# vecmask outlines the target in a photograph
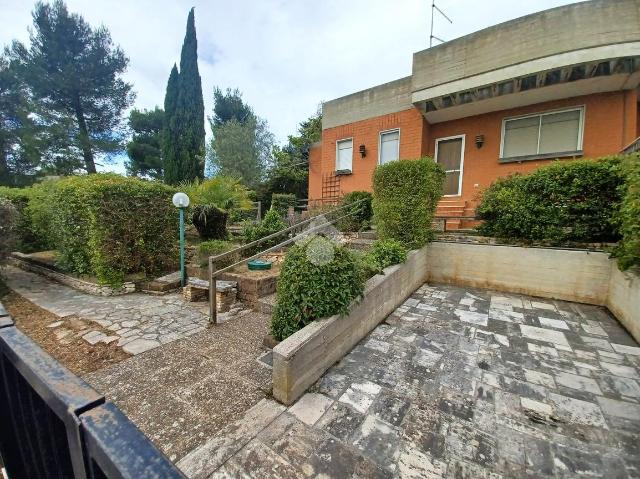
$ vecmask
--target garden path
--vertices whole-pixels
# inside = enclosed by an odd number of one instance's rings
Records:
[[[65,335],[65,317],[77,316],[96,323],[101,326],[100,330],[89,328],[82,333],[82,338],[91,344],[116,342],[128,353],[135,355],[176,340],[188,337],[204,330],[208,322],[208,303],[204,302],[197,303],[186,302],[178,292],[160,296],[138,293],[107,297],[96,296],[81,292],[38,275],[13,267],[6,267],[5,272],[7,286],[38,306],[60,316],[60,321],[52,324],[52,334]],[[232,309],[233,314],[240,316],[249,312],[242,309],[240,303]]]
[[[266,398],[247,412],[244,419],[231,425],[177,464],[191,478],[288,478],[311,477],[352,478],[437,478],[640,477],[640,347],[604,308],[594,306],[449,286],[423,286],[326,374],[298,402],[288,408]]]

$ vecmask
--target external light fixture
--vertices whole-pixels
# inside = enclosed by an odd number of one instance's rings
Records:
[[[184,210],[190,205],[190,199],[184,192],[178,192],[173,195],[172,202],[175,207],[179,209],[180,219],[180,272],[181,286],[184,287],[186,278],[185,271],[185,231]]]
[[[480,134],[475,137],[475,143],[477,148],[479,149],[483,146],[485,139],[484,135],[482,134]]]
[[[364,144],[360,144],[362,145],[359,145],[359,152],[362,158],[366,157],[366,149]]]

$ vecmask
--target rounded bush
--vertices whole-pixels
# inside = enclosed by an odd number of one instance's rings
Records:
[[[287,216],[289,207],[295,207],[297,202],[296,195],[288,193],[273,193],[271,199],[271,209],[277,211],[282,218]]]
[[[529,241],[547,241],[558,243],[565,241],[593,242],[598,241],[615,241],[620,236],[614,218],[621,200],[620,189],[623,179],[620,170],[620,157],[607,157],[597,160],[583,160],[567,162],[556,162],[526,175],[515,175],[497,180],[483,192],[481,201],[476,210],[477,216],[485,222],[478,228],[480,233],[501,238]]]
[[[265,237],[282,230],[286,228],[287,226],[277,210],[271,208],[265,215],[261,222],[257,224],[251,223],[246,224],[243,232],[246,242],[249,243]],[[280,242],[284,241],[285,237],[279,238],[266,242],[260,246],[260,249],[265,249],[270,245],[274,246]]]
[[[228,215],[227,212],[213,205],[197,205],[193,207],[192,222],[200,237],[204,239],[210,239],[223,240],[227,238],[227,231],[226,227]]]
[[[423,158],[416,160],[405,160],[392,162],[377,167],[374,173],[373,184],[373,209],[379,239],[395,239],[410,249],[420,248],[433,238],[432,223],[438,201],[442,196],[445,174],[441,167],[430,158]]]
[[[278,282],[277,291],[277,299],[271,323],[271,333],[278,340],[283,340],[314,320],[338,314],[346,314],[351,303],[363,293],[364,282],[356,259],[350,251],[326,238],[313,235],[299,242],[290,248],[286,255]]]
[[[371,250],[367,253],[372,263],[380,270],[392,265],[404,263],[407,257],[407,249],[403,244],[396,240],[390,239],[384,240],[377,240],[372,246]]]
[[[350,213],[350,216],[343,218],[337,222],[337,226],[340,231],[347,232],[357,232],[366,229],[370,227],[373,215],[372,202],[372,193],[365,191],[354,191],[344,195],[339,206],[345,208],[339,212],[339,217]]]

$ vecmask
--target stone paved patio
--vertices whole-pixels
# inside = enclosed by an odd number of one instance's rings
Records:
[[[135,355],[179,339],[185,338],[202,331],[206,328],[208,320],[208,302],[192,303],[184,301],[181,295],[176,293],[159,296],[137,293],[119,296],[107,297],[93,296],[52,281],[35,274],[12,267],[8,267],[4,270],[6,277],[6,282],[11,289],[37,305],[63,318],[69,316],[78,316],[96,323],[110,331],[108,335],[102,332],[88,329],[82,338],[91,344],[102,342],[110,343],[115,341],[127,352]],[[220,321],[232,316],[239,316],[247,313],[240,304],[232,308],[231,312],[218,315]],[[64,319],[58,324],[51,324],[53,330],[64,328]]]
[[[640,347],[607,312],[601,307],[447,286],[423,286],[321,379],[314,388],[289,409],[266,399],[249,411],[243,420],[229,427],[178,463],[190,477],[235,477],[435,478],[640,477]]]

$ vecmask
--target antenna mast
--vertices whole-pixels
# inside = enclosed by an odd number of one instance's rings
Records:
[[[438,37],[433,34],[434,24],[434,15],[435,11],[439,12],[442,16],[452,24],[454,22],[435,4],[435,0],[432,0],[431,11],[431,22],[429,42],[429,46],[431,49],[433,42],[433,38],[444,44],[444,40]]]

